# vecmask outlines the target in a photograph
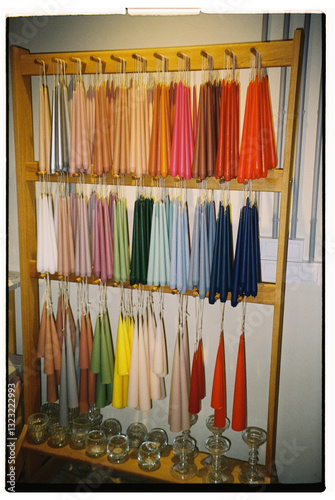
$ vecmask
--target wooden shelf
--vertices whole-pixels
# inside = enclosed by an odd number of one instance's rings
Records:
[[[154,52],[165,56],[168,60],[168,71],[178,71],[180,60],[176,53],[181,52],[190,58],[190,70],[201,70],[203,62],[201,51],[205,51],[213,57],[214,69],[222,69],[224,62],[224,51],[229,48],[236,55],[236,67],[240,69],[250,67],[250,49],[254,48],[261,53],[263,67],[272,67],[291,66],[293,57],[293,40],[285,41],[279,40],[270,42],[235,43],[229,44],[216,44],[196,46],[170,47],[116,50],[65,52],[26,54],[22,54],[20,60],[20,68],[22,76],[38,76],[40,68],[34,61],[38,59],[45,61],[47,74],[53,74],[53,58],[65,60],[65,70],[67,74],[73,74],[73,58],[80,58],[82,62],[82,74],[96,74],[96,64],[90,57],[101,58],[104,73],[115,73],[120,71],[118,62],[112,61],[111,56],[124,59],[126,63],[126,72],[134,72],[133,54],[137,54],[147,61],[147,72],[157,72],[157,60],[154,56]]]
[[[117,473],[121,473],[131,475],[140,478],[149,479],[155,482],[190,484],[194,483],[198,484],[203,482],[203,478],[206,474],[207,470],[203,462],[208,455],[207,453],[199,452],[194,461],[197,468],[197,473],[195,477],[188,481],[179,481],[171,476],[170,469],[172,465],[176,463],[177,459],[174,455],[170,444],[165,451],[160,460],[160,465],[158,469],[150,472],[142,470],[138,464],[136,454],[130,453],[127,460],[123,463],[119,464],[112,464],[108,459],[106,454],[101,457],[95,458],[88,457],[85,450],[76,450],[71,448],[69,444],[62,448],[55,449],[49,446],[47,441],[39,445],[31,444],[27,436],[22,445],[23,450],[31,454],[36,453],[49,456],[68,461],[74,461],[109,469],[113,469]],[[248,463],[238,460],[232,459],[227,457],[229,465],[225,472],[229,478],[229,484],[239,484],[238,476],[240,471]],[[262,465],[258,466],[265,476],[264,484],[269,484],[272,480]]]
[[[268,178],[256,179],[252,181],[252,190],[264,192],[281,192],[282,188],[282,179],[283,173],[282,169],[274,169],[268,171]],[[39,166],[38,162],[27,162],[25,170],[26,181],[35,182],[43,178],[43,174],[39,170]],[[207,189],[220,189],[222,183],[214,177],[208,177],[206,181]],[[178,187],[179,183],[179,179],[168,175],[164,180],[164,186],[168,188]],[[130,174],[124,174],[122,182],[124,186],[136,186],[136,177]],[[238,183],[236,179],[229,181],[229,189],[235,191],[242,191],[244,187],[244,183]],[[99,176],[86,174],[83,181],[87,184],[94,184],[99,182]],[[199,187],[199,182],[195,179],[191,179],[184,182],[187,189],[195,189]],[[154,186],[154,179],[148,175],[144,175],[142,180],[143,186]],[[116,184],[116,176],[111,173],[105,174],[106,183],[109,185]],[[71,176],[64,174],[67,182],[74,183],[78,182],[78,176]],[[48,179],[52,182],[57,182],[60,178],[60,174],[51,174]]]
[[[275,305],[275,297],[276,285],[272,283],[260,283],[258,286],[258,292],[256,297],[251,296],[246,298],[246,302],[259,303],[270,305]],[[168,286],[164,286],[160,287],[156,286],[140,285],[141,289],[145,291],[151,291],[156,292],[158,289],[164,293],[178,294],[179,290],[172,289]],[[36,271],[36,260],[30,260],[30,278],[41,279],[46,275]],[[87,278],[87,283],[91,285],[95,285],[100,283],[100,279],[93,276]],[[66,279],[70,282],[77,283],[82,281],[82,278],[72,274]],[[130,285],[129,280],[123,283],[123,288],[130,289],[138,289],[139,285]],[[184,295],[196,297],[199,291],[195,289],[191,291],[189,289]],[[53,274],[48,276],[52,280],[60,281],[64,277],[57,274]],[[118,287],[121,285],[112,280],[107,280],[106,286]],[[228,295],[228,300],[230,300],[230,292]],[[220,297],[217,295],[216,300]]]

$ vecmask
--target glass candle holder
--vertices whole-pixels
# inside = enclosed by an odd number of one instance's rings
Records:
[[[120,422],[116,419],[112,418],[108,418],[103,421],[101,426],[101,430],[105,433],[107,440],[111,437],[115,435],[121,434],[122,430],[122,427]]]
[[[172,476],[177,479],[182,480],[186,480],[190,479],[194,477],[197,471],[196,465],[188,462],[188,457],[194,453],[195,446],[193,438],[181,436],[176,437],[173,441],[173,450],[175,454],[179,456],[179,461],[171,467],[170,471]]]
[[[248,466],[241,470],[239,477],[241,483],[248,484],[256,484],[264,482],[264,474],[259,470],[257,466],[258,460],[258,449],[266,440],[267,435],[265,431],[258,427],[247,427],[242,433],[242,438],[245,443],[249,446],[249,459]]]
[[[77,449],[84,449],[86,445],[86,436],[91,429],[91,423],[87,416],[83,415],[79,415],[73,419],[71,433],[70,447]]]
[[[230,441],[226,438],[219,436],[211,436],[206,439],[205,445],[206,449],[211,455],[212,459],[208,474],[205,476],[203,481],[206,483],[216,484],[223,483],[228,481],[228,477],[223,473],[222,474],[221,460],[225,452],[229,450],[231,445]]]
[[[159,447],[160,454],[162,454],[166,448],[166,447],[168,443],[168,438],[167,434],[164,429],[158,428],[152,428],[148,434],[147,439],[149,441],[155,442]]]
[[[57,448],[64,447],[67,443],[67,438],[69,433],[70,427],[68,426],[62,426],[57,422],[58,423],[54,423],[49,427],[49,431],[50,439],[48,444],[52,447]]]
[[[127,435],[123,434],[118,434],[120,435],[115,435],[110,438],[107,443],[107,448],[108,460],[114,463],[121,463],[125,461],[128,455],[129,451],[129,441]]]
[[[40,412],[45,413],[50,417],[48,418],[57,417],[58,419],[59,413],[59,404],[57,403],[44,403],[40,408]]]
[[[206,420],[206,425],[209,431],[213,433],[214,437],[218,440],[219,437],[222,437],[222,435],[230,426],[230,422],[229,418],[226,417],[225,424],[225,426],[221,428],[215,426],[214,423],[214,415],[210,415]],[[220,461],[221,459],[221,470],[227,469],[228,465],[228,461],[224,455],[222,455]],[[213,455],[212,457],[211,453],[204,461],[204,463],[206,467],[210,467],[212,464]]]
[[[138,455],[138,461],[139,465],[142,469],[151,471],[157,469],[159,465],[160,457],[160,453],[159,444],[155,442],[151,441],[143,441],[139,448]]]
[[[31,439],[34,444],[39,444],[45,441],[47,437],[49,417],[46,413],[36,413],[28,416],[28,433]]]
[[[86,439],[86,454],[91,457],[97,457],[101,456],[106,453],[107,449],[107,441],[105,433],[101,430],[92,430],[87,433]]]
[[[91,424],[91,430],[99,430],[101,427],[103,420],[103,415],[101,414],[99,414],[95,416],[92,418],[90,418],[90,414],[89,413],[89,417]]]
[[[132,449],[138,449],[141,444],[141,443],[145,441],[147,437],[147,430],[146,426],[142,423],[137,422],[129,425],[126,432],[129,442],[129,447]]]

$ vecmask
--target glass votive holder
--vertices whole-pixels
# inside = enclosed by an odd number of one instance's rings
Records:
[[[59,404],[57,403],[44,403],[40,408],[40,412],[45,413],[51,418],[57,417],[58,419],[59,413]]]
[[[91,457],[98,457],[106,453],[107,445],[107,441],[105,433],[101,430],[92,430],[87,433],[86,439],[86,454]]]
[[[160,452],[158,443],[151,441],[143,441],[139,448],[138,455],[138,462],[140,467],[145,470],[154,470],[159,467],[160,456]]]
[[[28,417],[28,433],[31,439],[34,444],[39,444],[45,441],[47,437],[49,417],[46,413],[41,412],[33,414]]]
[[[146,441],[147,437],[147,429],[146,427],[143,423],[137,422],[129,425],[126,432],[127,435],[129,440],[129,447],[132,449],[138,449],[140,446],[142,442]]]
[[[101,427],[103,420],[103,415],[101,414],[97,414],[99,415],[94,416],[94,418],[90,418],[90,414],[89,417],[91,424],[91,430],[99,430]]]
[[[109,461],[113,463],[121,463],[125,461],[128,455],[129,451],[129,442],[128,437],[124,434],[118,434],[120,435],[115,435],[110,438],[107,443],[107,452]]]
[[[148,434],[147,439],[149,441],[155,442],[159,447],[160,454],[162,454],[166,448],[168,443],[168,438],[167,434],[165,430],[160,428],[152,428]]]
[[[70,427],[68,426],[62,426],[57,422],[52,424],[49,428],[49,432],[50,438],[49,443],[48,443],[51,447],[58,448],[65,446],[67,443],[67,439],[69,432]]]
[[[91,423],[87,416],[83,415],[79,415],[73,419],[71,433],[70,447],[77,449],[84,449],[86,446],[86,436],[91,429]]]
[[[121,423],[116,419],[112,418],[108,418],[103,421],[101,425],[101,429],[105,434],[107,438],[107,440],[111,437],[115,435],[121,434],[122,430],[122,428]]]

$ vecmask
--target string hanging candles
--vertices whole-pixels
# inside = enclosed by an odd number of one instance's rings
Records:
[[[39,91],[39,170],[48,174],[50,173],[50,159],[51,137],[51,120],[49,98],[45,69],[45,65],[44,61],[36,61],[42,65],[41,81]]]
[[[119,316],[117,336],[114,367],[113,392],[112,406],[119,409],[127,407],[128,390],[130,366],[132,344],[134,329],[134,320],[130,295],[126,301],[124,297],[125,291],[122,287],[121,296],[121,311]]]
[[[215,241],[212,256],[212,260],[210,284],[208,299],[210,304],[214,304],[218,294],[221,302],[226,302],[228,293],[232,291],[233,271],[232,231],[231,226],[230,204],[221,200],[220,202],[215,234]]]
[[[176,289],[182,293],[186,293],[187,284],[187,280],[189,269],[190,252],[189,243],[188,214],[184,190],[180,189],[180,196],[174,198],[170,203],[171,210],[169,210],[169,224],[172,220],[170,238],[171,257],[170,278],[169,284],[172,289]]]
[[[179,312],[177,332],[174,353],[171,379],[171,383],[169,403],[169,412],[168,421],[171,432],[176,433],[190,429],[189,396],[190,384],[188,331],[186,326],[186,315],[184,311],[186,311],[184,300],[186,300],[185,296],[179,295]]]
[[[40,196],[38,200],[37,232],[37,271],[42,273],[47,272],[53,274],[57,271],[58,257],[57,241],[56,236],[55,222],[53,212],[53,208],[52,197],[47,184],[41,181],[40,186]]]
[[[102,408],[112,403],[113,391],[114,357],[114,353],[107,307],[107,289],[103,284],[99,291],[99,313],[96,320],[94,332],[92,351],[90,366],[90,371],[96,375],[96,397],[95,404],[98,408]]]
[[[147,281],[147,285],[164,286],[170,282],[170,253],[167,220],[166,207],[165,203],[160,196],[155,199],[153,207],[151,228],[148,266]]]
[[[220,108],[218,143],[215,167],[215,177],[218,179],[224,178],[227,182],[237,177],[239,161],[239,101],[240,87],[235,68],[235,56],[228,48],[225,54],[232,57],[232,66],[230,70],[227,70],[227,74],[222,84]]]
[[[201,200],[199,196],[196,204],[193,227],[190,261],[187,284],[187,289],[192,290],[194,287],[198,289],[200,298],[203,299],[205,298],[210,286],[210,279],[211,267],[215,230],[215,218],[214,201],[206,199]]]
[[[224,303],[221,305],[222,309],[222,317],[221,328],[215,366],[214,370],[213,379],[211,401],[211,406],[214,410],[214,425],[219,428],[224,428],[226,423],[226,395],[225,372],[224,340],[223,335],[223,325],[224,309],[225,305]]]
[[[57,245],[58,263],[57,267],[59,275],[66,277],[75,272],[75,256],[73,230],[71,217],[69,215],[69,210],[70,204],[68,203],[68,199],[65,192],[67,186],[63,183],[59,183],[59,193],[57,199]]]
[[[236,369],[234,393],[232,417],[232,421],[231,428],[236,431],[243,431],[246,427],[247,410],[246,393],[246,376],[245,353],[244,337],[245,323],[245,316],[246,302],[243,300],[242,307],[242,320],[241,333],[239,341]]]
[[[78,397],[78,385],[76,371],[75,355],[76,337],[76,328],[69,302],[69,298],[67,285],[63,283],[60,287],[60,295],[58,301],[58,306],[56,324],[58,336],[59,335],[62,354],[61,361],[60,386],[59,407],[59,422],[62,426],[68,424],[68,410],[71,408],[77,408],[79,404]]]
[[[78,193],[74,198],[71,191],[68,201],[68,206],[72,207],[70,211],[70,217],[72,221],[72,227],[74,228],[75,262],[75,275],[82,277],[91,276],[92,271],[91,239],[89,225],[88,205],[86,197],[84,193],[84,186],[77,185],[78,189]]]
[[[50,173],[69,172],[70,156],[71,127],[70,124],[70,116],[68,104],[68,90],[65,78],[65,62],[56,58],[56,67],[55,84],[52,95],[52,108],[51,131],[50,164]]]
[[[129,156],[130,134],[129,108],[128,91],[126,83],[126,79],[125,66],[123,73],[121,76],[121,80],[117,86],[116,84],[115,95],[114,120],[114,135],[113,158],[113,168],[112,170],[115,175],[128,173],[130,172],[129,163],[130,159]]]
[[[167,375],[167,357],[166,352],[164,328],[162,316],[162,303],[158,321],[156,322],[154,317],[152,299],[152,295],[145,296],[145,292],[139,292],[138,308],[135,317],[129,377],[128,395],[127,406],[142,411],[148,411],[152,405],[152,400],[162,399],[166,397],[164,377]]]
[[[153,207],[153,199],[142,194],[136,200],[134,206],[133,232],[132,237],[131,267],[130,276],[130,285],[139,284],[147,284],[147,274],[149,254],[151,227]]]
[[[61,360],[61,351],[51,304],[51,296],[50,283],[48,278],[46,278],[43,305],[39,333],[37,352],[37,357],[42,359],[44,359],[44,365],[43,372],[47,377],[47,388],[46,399],[48,403],[55,403],[58,399],[58,386],[60,382]]]
[[[190,179],[191,175],[194,145],[192,127],[191,104],[191,93],[188,81],[189,77],[189,58],[183,54],[176,54],[185,61],[185,81],[181,80],[177,84],[175,105],[172,140],[171,151],[170,167],[169,171],[170,175],[174,177],[178,176],[183,179]]]
[[[201,401],[205,396],[205,375],[203,355],[202,330],[202,324],[204,300],[200,299],[198,303],[196,298],[195,306],[196,310],[196,337],[193,356],[190,382],[189,403],[189,414],[196,414],[200,412],[201,406]]]
[[[221,86],[220,82],[214,82],[212,77],[213,65],[212,57],[208,54],[202,51],[201,54],[208,59],[208,80],[201,83],[199,91],[199,100],[196,132],[192,165],[192,178],[203,180],[207,177],[213,176],[215,172],[215,166],[217,147],[217,138],[218,134],[217,127],[217,115],[219,112],[219,102],[216,97],[217,88]]]
[[[232,286],[231,299],[231,306],[236,307],[238,301],[238,297],[245,295],[247,297],[251,296],[256,297],[257,295],[258,284],[261,280],[259,242],[258,215],[256,202],[251,203],[250,196],[247,196],[245,206],[241,208],[236,244]]]
[[[261,60],[260,55],[255,49],[251,49],[252,55],[252,64],[250,80],[247,90],[246,102],[241,143],[237,180],[241,183],[245,180],[248,180],[267,177],[268,170],[276,167],[277,163],[271,105],[269,91],[269,84],[266,69],[261,68]],[[258,62],[256,67],[255,60]]]

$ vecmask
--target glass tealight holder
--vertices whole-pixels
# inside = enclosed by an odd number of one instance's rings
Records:
[[[41,444],[46,440],[48,431],[49,416],[45,413],[40,412],[33,414],[28,417],[28,433],[31,439],[34,444]]]
[[[166,448],[168,443],[168,438],[167,434],[165,430],[160,428],[152,428],[148,434],[147,439],[149,441],[155,442],[159,447],[160,454],[162,454]]]
[[[59,413],[59,404],[57,403],[46,403],[42,405],[40,409],[40,412],[45,413],[50,417],[48,418],[57,417],[58,419]]]
[[[159,444],[155,442],[151,441],[143,441],[139,448],[138,455],[138,461],[140,468],[151,471],[156,470],[159,466],[160,457],[160,453]]]
[[[107,450],[107,441],[105,433],[101,430],[92,430],[87,433],[86,439],[86,454],[91,457],[99,457],[105,454]]]
[[[173,441],[173,450],[175,454],[179,456],[179,461],[171,467],[170,471],[172,476],[177,479],[182,480],[188,480],[194,477],[197,471],[195,464],[188,462],[188,457],[194,453],[195,447],[195,443],[192,438],[181,435],[176,437]]]
[[[111,437],[115,435],[121,434],[122,430],[122,428],[121,424],[117,419],[113,418],[107,418],[102,422],[101,429],[105,433],[107,440]]]
[[[140,447],[141,443],[145,441],[147,438],[147,429],[146,427],[143,423],[137,422],[129,425],[126,432],[127,435],[129,440],[129,447],[132,449],[137,449]]]
[[[129,451],[129,441],[127,435],[123,434],[118,434],[120,435],[115,435],[110,438],[107,443],[107,448],[108,460],[113,463],[121,463],[125,461],[128,455]]]
[[[67,439],[69,432],[70,428],[67,424],[67,426],[62,426],[57,422],[58,423],[54,423],[49,427],[49,431],[50,439],[48,443],[51,447],[58,448],[65,446],[67,443]]]
[[[91,429],[91,423],[87,416],[83,415],[79,415],[73,419],[71,433],[70,446],[75,449],[84,449],[86,446],[86,436]]]

